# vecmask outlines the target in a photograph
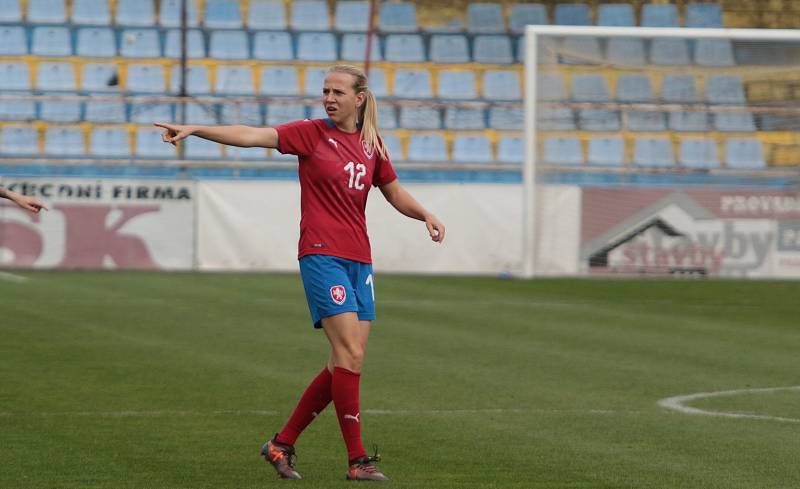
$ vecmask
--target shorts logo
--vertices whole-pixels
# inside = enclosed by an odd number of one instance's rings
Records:
[[[337,285],[330,288],[330,294],[332,299],[337,305],[341,305],[345,302],[346,298],[346,289],[341,285]]]

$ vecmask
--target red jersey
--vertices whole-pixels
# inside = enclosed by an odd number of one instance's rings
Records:
[[[298,259],[311,254],[330,255],[365,263],[371,263],[371,250],[367,233],[365,211],[368,193],[372,186],[381,186],[394,181],[397,177],[389,160],[380,157],[374,149],[369,154],[362,143],[360,131],[349,133],[341,131],[328,119],[318,119],[292,122],[275,127],[279,135],[278,149],[281,153],[298,155],[299,161],[299,175],[301,190],[301,215]]]

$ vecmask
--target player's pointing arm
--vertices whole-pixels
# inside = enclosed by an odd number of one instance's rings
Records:
[[[4,198],[10,200],[22,208],[30,211],[37,214],[41,209],[47,210],[49,209],[36,198],[22,195],[10,190],[0,187],[0,198]]]
[[[274,128],[268,127],[259,128],[241,125],[221,126],[183,125],[160,123],[153,124],[165,130],[162,136],[163,141],[175,145],[180,141],[191,135],[199,137],[222,144],[241,147],[255,147],[276,148],[278,144],[278,133]]]

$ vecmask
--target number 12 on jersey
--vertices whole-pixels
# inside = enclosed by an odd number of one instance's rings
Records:
[[[344,170],[350,173],[348,188],[354,188],[358,190],[364,190],[364,184],[360,182],[360,179],[366,174],[367,170],[365,165],[360,163],[356,164],[351,161],[344,168]]]

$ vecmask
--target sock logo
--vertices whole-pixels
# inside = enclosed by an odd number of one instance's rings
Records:
[[[360,414],[360,412],[354,416],[349,414],[346,414],[342,417],[346,420],[347,419],[351,419],[360,424],[359,418]]]
[[[345,302],[346,298],[346,290],[344,286],[340,285],[336,285],[330,288],[330,295],[332,299],[337,305],[341,305]]]

